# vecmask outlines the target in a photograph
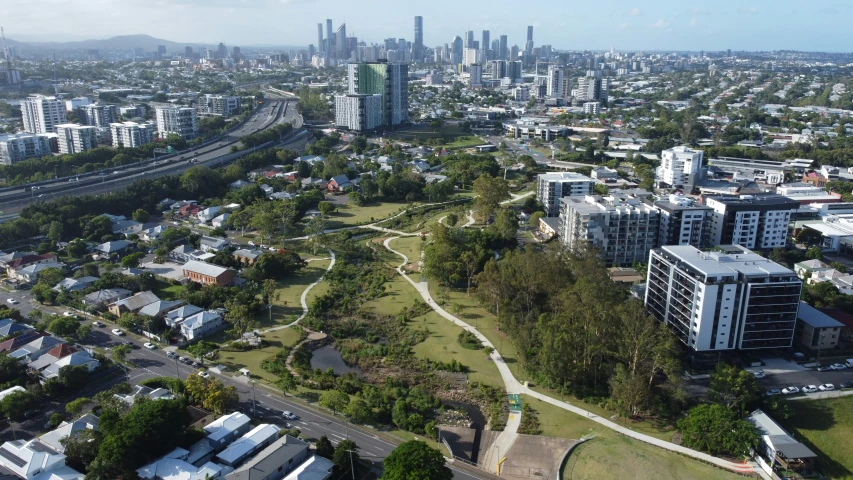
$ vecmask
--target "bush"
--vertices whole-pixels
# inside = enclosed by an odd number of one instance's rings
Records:
[[[472,332],[465,330],[460,333],[457,338],[460,345],[464,348],[472,350],[478,350],[483,348],[483,346],[479,339]]]

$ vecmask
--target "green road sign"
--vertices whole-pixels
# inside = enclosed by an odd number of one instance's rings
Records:
[[[509,410],[512,412],[522,412],[522,403],[518,394],[509,394],[508,396]]]

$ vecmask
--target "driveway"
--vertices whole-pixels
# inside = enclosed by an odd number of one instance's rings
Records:
[[[145,270],[152,273],[157,276],[159,276],[173,280],[180,280],[185,277],[182,272],[183,270],[183,265],[168,261],[161,264],[150,262],[142,264]]]

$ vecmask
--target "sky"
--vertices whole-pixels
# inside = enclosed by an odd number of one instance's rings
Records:
[[[691,51],[706,50],[753,50],[852,51],[853,31],[848,24],[853,15],[853,1],[815,0],[808,2],[789,0],[607,0],[592,1],[538,0],[433,0],[427,1],[323,0],[0,0],[0,18],[8,38],[30,41],[78,40],[128,34],[145,34],[181,43],[224,43],[229,46],[317,44],[317,24],[331,17],[335,29],[346,21],[348,34],[370,43],[392,37],[413,40],[413,16],[423,16],[425,45],[432,47],[452,42],[453,37],[472,29],[478,41],[483,29],[489,29],[493,40],[506,33],[509,45],[524,46],[527,25],[533,25],[535,45],[549,44],[556,49],[576,50],[589,49]]]

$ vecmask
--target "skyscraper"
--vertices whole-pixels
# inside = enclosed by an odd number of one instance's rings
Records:
[[[217,48],[217,58],[219,59],[223,59],[227,58],[227,50],[226,46],[222,43],[220,43]]]
[[[528,26],[527,29],[527,36],[526,41],[529,42],[533,41],[533,26]]]
[[[456,36],[452,42],[451,63],[456,64],[461,63],[463,51],[463,42],[462,37]]]
[[[486,50],[489,49],[490,45],[490,34],[489,30],[483,30],[482,33],[482,40],[480,44],[482,50]]]
[[[464,47],[467,48],[473,48],[474,38],[474,33],[473,31],[469,31],[467,32],[466,41]]]
[[[502,60],[508,59],[509,52],[507,46],[507,35],[500,35],[500,48],[498,54],[498,58]]]
[[[532,54],[534,42],[533,44],[533,26],[528,26],[527,29],[527,40],[525,46],[525,52],[528,54]]]
[[[547,97],[554,99],[563,99],[564,91],[565,72],[563,68],[558,65],[548,65],[547,84]]]
[[[421,63],[423,60],[423,20],[422,16],[414,16],[414,42],[412,48],[412,59],[414,63]]]
[[[20,105],[22,112],[24,130],[29,133],[55,133],[55,129],[57,125],[66,123],[66,111],[64,102],[53,97],[47,97],[40,95],[36,95],[23,100]]]
[[[338,29],[335,34],[335,56],[338,60],[349,59],[349,54],[347,46],[346,28],[346,24],[344,22]]]
[[[348,64],[348,76],[349,94],[382,95],[382,124],[388,126],[393,126],[408,122],[408,64],[392,64],[385,62],[373,62],[369,63]]]
[[[331,56],[335,50],[333,48],[334,44],[333,24],[332,19],[326,19],[326,49],[327,55]]]
[[[317,25],[318,31],[318,43],[319,51],[322,53],[326,52],[325,51],[325,47],[323,39],[323,27],[322,23],[318,23]]]

